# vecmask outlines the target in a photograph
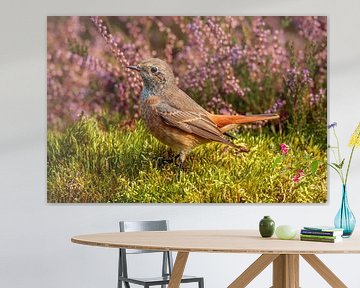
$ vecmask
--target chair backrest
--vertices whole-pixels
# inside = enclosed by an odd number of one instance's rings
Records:
[[[121,221],[119,222],[120,226],[120,231],[123,232],[145,231],[167,231],[169,226],[167,220],[157,220],[153,221]]]
[[[120,228],[120,232],[126,232],[147,231],[167,231],[169,226],[167,220],[157,220],[153,221],[121,221],[119,222]],[[160,252],[158,251],[148,250],[126,249],[126,254],[134,254],[147,253],[151,253]]]
[[[119,249],[119,275],[122,276],[128,277],[127,266],[127,259],[126,255],[129,254],[152,253],[159,253],[159,252],[163,253],[162,270],[162,276],[171,275],[172,271],[173,264],[173,260],[171,252],[167,251],[163,252],[164,251],[141,250],[133,249]],[[167,231],[169,227],[167,220],[159,220],[155,221],[119,221],[120,228],[120,232],[125,232],[148,231]]]

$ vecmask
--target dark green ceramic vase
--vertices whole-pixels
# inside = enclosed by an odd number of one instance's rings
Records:
[[[259,223],[259,231],[262,237],[270,237],[274,234],[275,228],[275,223],[271,218],[270,216],[264,216],[264,217]]]

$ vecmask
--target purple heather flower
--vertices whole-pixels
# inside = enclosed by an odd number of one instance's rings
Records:
[[[283,108],[286,103],[286,101],[282,99],[280,99],[280,98],[276,100],[272,107],[264,112],[265,113],[274,114],[272,113],[277,113]]]
[[[54,18],[48,19],[48,74],[47,83],[49,124],[55,126],[76,120],[79,111],[84,111],[85,115],[92,115],[105,108],[132,119],[139,117],[139,97],[143,82],[136,73],[123,67],[138,64],[141,60],[151,57],[162,58],[173,67],[176,81],[180,88],[199,100],[204,107],[217,113],[240,114],[249,110],[253,112],[280,113],[282,121],[286,119],[291,98],[298,94],[299,90],[304,89],[304,103],[306,109],[320,108],[325,104],[327,73],[327,32],[326,17],[291,17],[292,23],[297,32],[299,40],[307,39],[317,45],[316,54],[312,56],[318,72],[312,74],[306,61],[309,56],[300,47],[294,46],[294,55],[298,60],[296,65],[291,64],[286,44],[288,40],[285,31],[277,25],[278,20],[273,17],[186,17],[180,16],[158,17],[142,17],[122,16],[111,18],[95,17],[84,17],[64,17],[63,21],[58,21]],[[257,93],[268,95],[264,101],[247,105]],[[87,48],[84,55],[77,52],[77,45]],[[71,50],[66,39],[71,39],[76,45]],[[287,94],[283,94],[284,89],[289,90]]]
[[[337,126],[337,122],[334,122],[332,123],[326,127],[329,129],[334,128]]]

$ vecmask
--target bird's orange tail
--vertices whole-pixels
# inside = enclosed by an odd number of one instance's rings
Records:
[[[212,114],[208,117],[220,128],[222,128],[229,125],[233,126],[235,123],[235,125],[247,123],[250,123],[258,121],[269,120],[278,119],[280,115],[274,114],[269,114],[247,115],[218,115]]]

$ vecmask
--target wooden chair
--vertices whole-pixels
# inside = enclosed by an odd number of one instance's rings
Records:
[[[173,260],[171,252],[167,251],[163,252],[159,251],[141,250],[129,249],[119,249],[118,282],[118,288],[122,288],[122,284],[124,283],[125,288],[130,288],[130,283],[140,285],[146,288],[153,286],[160,286],[164,288],[169,282],[173,266]],[[162,273],[160,277],[143,278],[135,277],[129,277],[127,266],[127,254],[140,254],[143,253],[163,253],[162,268]],[[147,231],[168,231],[168,220],[160,220],[158,221],[120,221],[120,232]],[[188,276],[183,275],[181,283],[187,283],[198,282],[198,288],[204,288],[204,280],[202,277]]]

